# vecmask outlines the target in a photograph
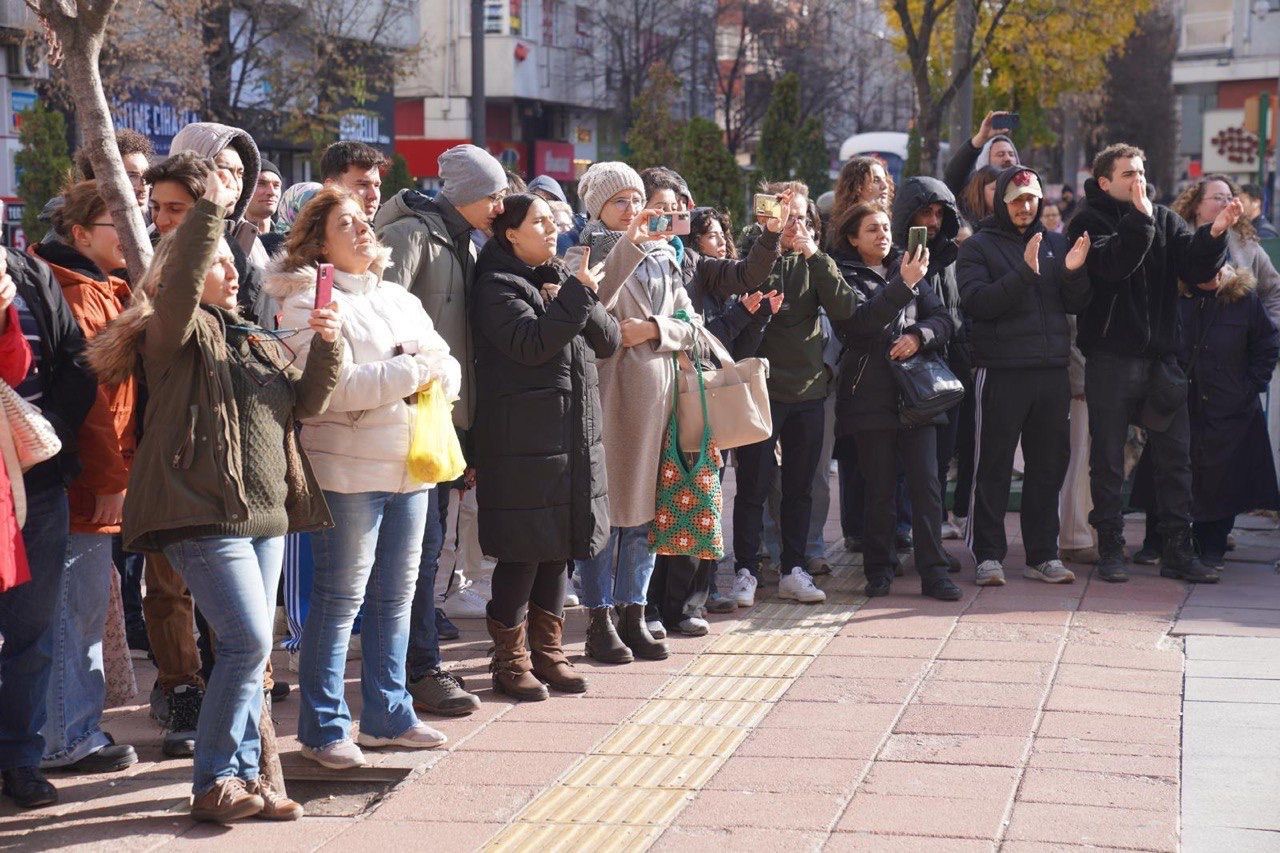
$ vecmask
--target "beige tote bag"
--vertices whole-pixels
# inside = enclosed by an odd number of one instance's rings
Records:
[[[706,392],[707,413],[714,442],[720,451],[757,443],[769,438],[772,433],[772,421],[767,384],[769,365],[766,359],[754,357],[736,361],[713,333],[698,325],[699,345],[710,349],[722,366],[718,369],[706,369],[702,371]],[[703,415],[697,379],[690,361],[682,356],[677,378],[679,385],[677,409],[680,449],[684,452],[699,452],[703,431]]]

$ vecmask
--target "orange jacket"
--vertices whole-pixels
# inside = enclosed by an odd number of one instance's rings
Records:
[[[125,492],[128,484],[130,468],[136,446],[136,428],[135,413],[137,394],[136,382],[132,378],[118,385],[98,384],[96,399],[78,434],[78,452],[82,468],[81,473],[68,488],[72,532],[108,534],[120,533],[120,525],[101,525],[92,523],[97,497]],[[129,285],[121,279],[111,276],[101,279],[45,260],[33,246],[32,253],[46,262],[61,286],[64,296],[86,339],[91,339],[124,310],[130,297]],[[55,257],[61,259],[67,249],[61,246]]]

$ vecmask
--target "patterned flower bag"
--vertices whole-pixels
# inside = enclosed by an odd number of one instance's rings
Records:
[[[676,383],[671,415],[665,433],[657,486],[656,517],[650,524],[648,539],[650,551],[660,555],[693,557],[699,559],[719,560],[725,555],[721,522],[722,508],[722,491],[719,477],[720,455],[711,436],[710,421],[706,414],[705,385],[697,357],[693,367],[698,376],[704,426],[700,448],[692,464],[687,463],[679,448],[679,430],[677,416],[678,383]],[[679,370],[678,356],[674,356],[677,374]]]

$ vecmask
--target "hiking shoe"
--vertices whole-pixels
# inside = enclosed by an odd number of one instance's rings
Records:
[[[396,737],[386,738],[369,735],[361,731],[356,738],[359,745],[372,748],[393,746],[412,749],[429,749],[439,747],[448,741],[447,736],[423,722],[419,720],[408,729]]]
[[[814,557],[807,560],[806,571],[812,576],[830,575],[833,571],[829,562],[825,557]]]
[[[265,805],[263,797],[248,792],[245,781],[232,776],[219,778],[210,789],[200,796],[193,798],[191,816],[195,820],[203,822],[224,823],[256,815],[262,811]]]
[[[1023,571],[1023,577],[1028,579],[1037,580],[1053,584],[1066,584],[1073,583],[1075,579],[1074,573],[1065,566],[1061,560],[1053,559],[1031,566],[1027,566]]]
[[[733,595],[738,607],[748,608],[754,605],[758,582],[746,567],[737,570],[733,586]]]
[[[305,745],[301,745],[301,755],[329,769],[338,770],[352,769],[367,766],[367,761],[358,745],[349,738],[344,738],[322,747],[316,748]]]
[[[1190,525],[1185,525],[1174,531],[1165,533],[1160,573],[1162,577],[1177,579],[1192,583],[1218,583],[1221,577],[1217,570],[1205,566],[1196,556],[1192,547]]]
[[[734,598],[728,597],[717,591],[708,596],[706,603],[706,610],[708,613],[721,614],[732,613],[736,611],[738,605]]]
[[[292,821],[300,819],[305,813],[302,805],[288,797],[283,793],[277,791],[265,780],[260,776],[244,785],[249,794],[258,796],[264,801],[264,807],[254,817],[267,820],[280,821]]]
[[[709,624],[706,620],[699,617],[688,616],[682,619],[676,628],[680,634],[687,636],[705,636],[709,630]]]
[[[462,679],[441,668],[435,668],[422,677],[407,684],[407,689],[413,699],[413,704],[416,709],[440,716],[463,716],[480,709],[480,701],[478,697],[464,690]]]
[[[455,640],[460,638],[460,630],[438,606],[434,611],[438,640]]]
[[[984,560],[977,566],[975,583],[979,586],[1004,586],[1006,581],[1003,568],[1000,562],[995,560]]]
[[[191,757],[194,753],[197,725],[204,693],[197,687],[190,685],[179,685],[169,692],[167,701],[168,715],[166,722],[162,745],[163,755],[170,757]]]
[[[815,586],[812,576],[801,567],[797,566],[792,568],[790,572],[780,578],[777,596],[781,599],[787,599],[809,604],[825,602],[826,598],[825,592]]]
[[[1133,563],[1141,565],[1154,565],[1158,563],[1160,559],[1160,554],[1158,550],[1153,547],[1149,547],[1144,544],[1132,557]]]
[[[1121,530],[1098,530],[1098,548],[1099,558],[1096,565],[1096,576],[1105,582],[1118,583],[1127,582],[1129,578],[1126,567],[1126,560],[1123,535]]]

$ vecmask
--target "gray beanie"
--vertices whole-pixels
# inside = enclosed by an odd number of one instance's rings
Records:
[[[439,175],[444,183],[440,194],[456,206],[467,205],[508,188],[508,177],[500,162],[485,150],[470,144],[462,144],[446,150],[438,158]]]
[[[638,173],[630,166],[621,162],[614,161],[595,163],[586,170],[579,182],[579,193],[591,219],[599,219],[603,207],[613,196],[626,189],[634,189],[642,198],[646,197],[644,185]]]
[[[559,182],[547,175],[539,175],[529,182],[527,189],[528,192],[540,191],[548,193],[554,196],[558,201],[567,203],[567,198]]]

